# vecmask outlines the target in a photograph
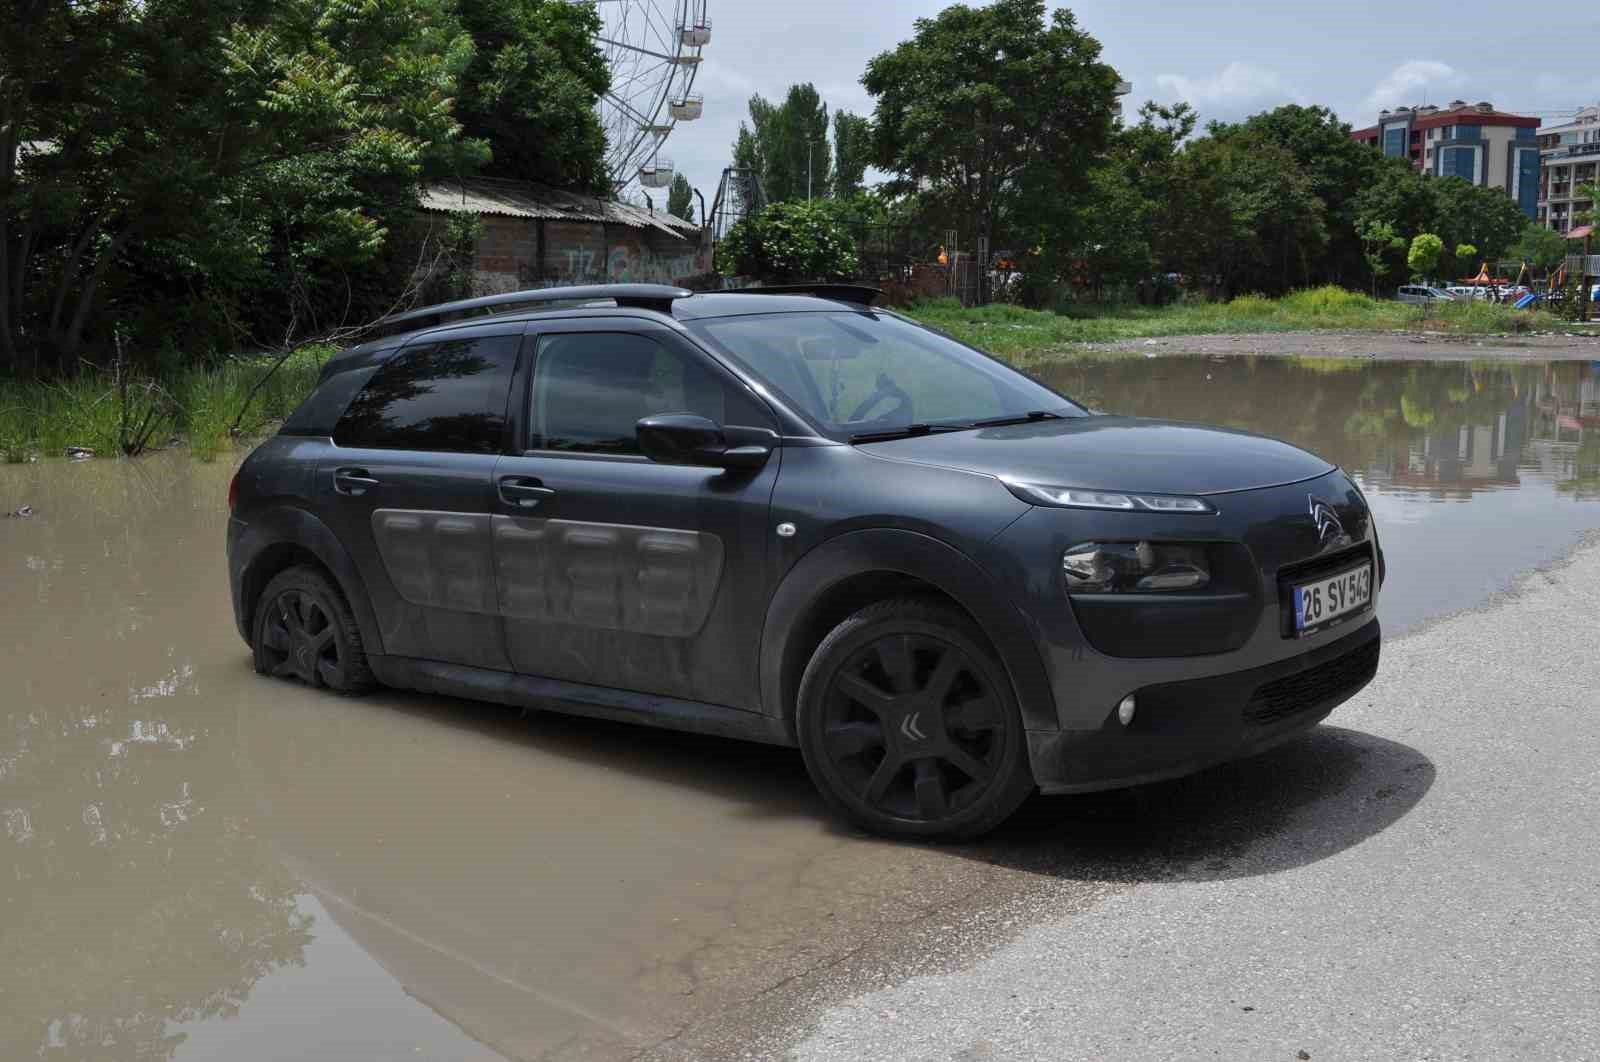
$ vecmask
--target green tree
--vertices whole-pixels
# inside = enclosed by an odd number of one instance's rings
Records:
[[[850,277],[857,268],[856,252],[846,225],[838,216],[837,210],[826,203],[800,201],[773,203],[759,213],[739,220],[718,246],[716,268],[720,273],[770,280],[829,280]]]
[[[18,368],[25,349],[34,370],[71,370],[88,344],[108,338],[113,319],[132,318],[146,336],[181,342],[214,325],[195,309],[210,304],[225,319],[256,313],[281,328],[305,327],[334,290],[348,299],[347,272],[377,262],[392,228],[413,215],[417,180],[426,168],[471,165],[482,147],[462,140],[452,109],[456,79],[472,57],[472,45],[446,0],[396,0],[382,5],[172,0],[142,4],[18,5],[8,15],[0,108],[0,303],[4,303],[0,370]],[[51,93],[11,84],[12,63],[33,73],[62,79]],[[43,36],[19,43],[12,28]]]
[[[958,220],[970,247],[980,236],[994,249],[998,237],[1035,243],[1045,219],[1020,218],[1010,233],[1001,228],[1008,211],[1021,202],[1062,204],[1083,195],[1098,155],[1105,150],[1112,132],[1118,75],[1100,60],[1100,43],[1078,28],[1071,12],[1058,8],[1047,18],[1044,0],[997,0],[983,7],[952,4],[935,17],[918,19],[913,38],[871,59],[861,82],[875,99],[873,164],[894,175],[894,191],[917,191]],[[1053,235],[1064,244],[1073,240],[1061,227],[1071,216],[1060,212],[1048,221]]]
[[[833,142],[834,164],[832,195],[839,199],[849,199],[861,191],[872,148],[871,119],[840,110],[833,114]]]
[[[1426,278],[1433,274],[1438,268],[1444,245],[1440,237],[1432,233],[1420,233],[1411,240],[1407,258],[1407,263],[1412,275],[1417,278]]]
[[[1597,214],[1595,204],[1600,202],[1600,182],[1593,182],[1585,184],[1577,185],[1574,191],[1575,198],[1581,201],[1586,199],[1591,205],[1589,210],[1574,211],[1573,222],[1580,224],[1587,224],[1592,223],[1596,220]]]
[[[1212,278],[1219,295],[1229,296],[1243,292],[1279,292],[1307,284],[1328,238],[1323,201],[1313,192],[1310,180],[1288,149],[1249,137],[1204,138],[1185,149],[1177,182],[1183,193],[1183,217],[1190,218],[1185,240],[1175,254],[1186,274]]]
[[[486,142],[494,154],[485,171],[500,176],[541,182],[560,188],[605,194],[610,192],[604,164],[605,138],[594,103],[611,88],[609,70],[595,39],[601,25],[597,6],[554,0],[472,0],[460,3],[460,16],[476,47],[472,60],[463,75],[457,111],[467,135]]]
[[[1390,272],[1390,265],[1385,253],[1406,248],[1406,241],[1395,233],[1394,227],[1390,223],[1373,220],[1368,222],[1357,231],[1362,246],[1364,259],[1372,276],[1372,294],[1376,299],[1378,281]]]
[[[1525,262],[1532,268],[1540,270],[1551,270],[1561,263],[1567,252],[1566,242],[1560,234],[1540,224],[1527,222],[1517,240],[1507,252],[1507,256]]]
[[[1447,246],[1469,243],[1489,259],[1497,259],[1515,242],[1528,220],[1527,216],[1505,192],[1495,188],[1472,184],[1460,178],[1447,177],[1427,179],[1434,201],[1434,208],[1427,231],[1438,234]]]
[[[1356,234],[1359,196],[1373,178],[1380,155],[1350,138],[1351,127],[1325,106],[1286,105],[1250,117],[1235,125],[1213,125],[1209,131],[1212,138],[1247,137],[1250,141],[1278,146],[1294,157],[1305,174],[1311,192],[1322,201],[1328,232],[1328,244],[1313,265],[1307,283],[1317,280],[1340,281],[1358,276],[1363,259]]]
[[[774,105],[757,94],[749,100],[749,124],[741,123],[733,153],[736,166],[750,167],[760,175],[767,200],[773,202],[829,195],[831,183],[831,149],[826,139],[829,125],[828,109],[812,84],[792,84],[782,104]]]
[[[1464,271],[1476,271],[1477,267],[1476,263],[1478,256],[1478,248],[1470,243],[1459,243],[1454,248],[1453,257],[1457,273],[1460,274]]]
[[[1355,221],[1358,231],[1375,221],[1391,224],[1397,235],[1407,239],[1427,229],[1433,223],[1435,206],[1431,185],[1432,179],[1420,174],[1406,159],[1378,157],[1374,152],[1376,162],[1371,181],[1357,194]]]
[[[693,191],[687,179],[682,173],[677,173],[674,178],[669,189],[667,209],[670,214],[688,221],[694,221]]]

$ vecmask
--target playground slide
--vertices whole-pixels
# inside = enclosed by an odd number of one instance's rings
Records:
[[[1525,309],[1530,307],[1541,297],[1536,294],[1530,293],[1521,297],[1514,305],[1516,309]]]

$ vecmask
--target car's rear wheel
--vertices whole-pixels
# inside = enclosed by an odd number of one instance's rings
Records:
[[[366,658],[358,626],[341,592],[321,573],[307,566],[293,566],[275,576],[261,593],[255,609],[253,647],[255,669],[262,674],[301,680],[307,684],[346,693],[366,692],[377,685]]]
[[[802,678],[795,720],[808,772],[829,804],[867,830],[897,837],[966,838],[988,831],[1008,817],[1033,789],[1020,715],[1004,668],[977,627],[960,611],[934,599],[902,598],[869,605],[842,622],[819,645]]]

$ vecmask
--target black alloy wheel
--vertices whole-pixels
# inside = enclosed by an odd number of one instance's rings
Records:
[[[313,687],[325,687],[341,692],[361,692],[375,685],[362,647],[358,628],[342,596],[321,573],[306,567],[293,567],[279,574],[268,585],[257,602],[255,618],[254,659],[256,671],[278,677],[298,679]]]
[[[970,621],[954,609],[935,601],[904,599],[874,605],[850,618],[823,641],[802,683],[799,725],[808,767],[829,801],[869,829],[899,836],[970,836],[985,831],[1009,815],[1032,788],[1020,721],[1004,670]]]

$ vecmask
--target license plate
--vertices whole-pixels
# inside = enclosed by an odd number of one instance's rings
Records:
[[[1293,589],[1294,629],[1298,635],[1309,634],[1369,605],[1372,597],[1372,565],[1368,563],[1325,578],[1297,585]]]

